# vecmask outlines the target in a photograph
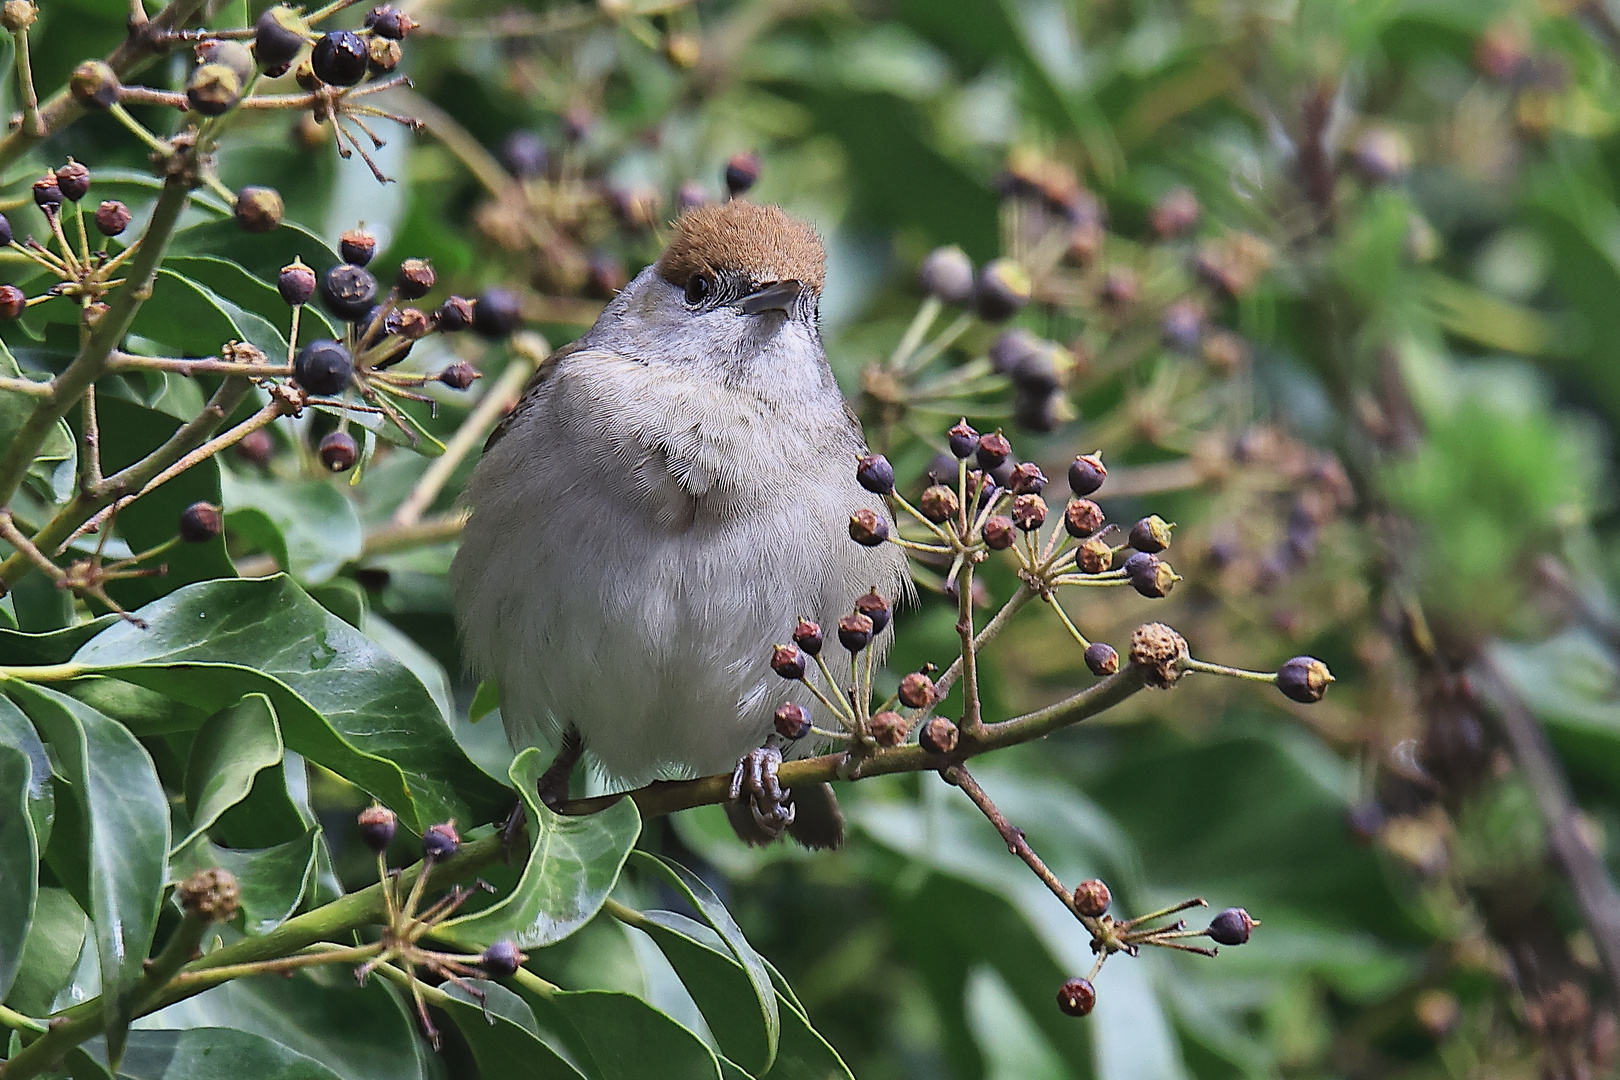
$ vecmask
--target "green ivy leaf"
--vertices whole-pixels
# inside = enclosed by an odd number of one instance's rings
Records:
[[[655,910],[641,913],[643,920],[632,924],[650,936],[670,962],[698,1006],[722,1050],[729,1056],[746,1060],[741,1052],[733,1053],[732,1047],[751,1039],[760,1043],[757,1016],[736,1006],[739,999],[754,993],[752,979],[717,933],[706,925],[674,912]],[[767,1072],[754,1073],[773,1080],[855,1080],[838,1054],[812,1026],[784,981],[766,963],[762,964],[775,985],[772,992],[780,1022],[780,1036],[775,1061]]]
[[[59,630],[43,633],[29,633],[18,630],[0,628],[0,666],[32,666],[65,663],[87,641],[118,620],[117,615],[109,614],[95,619]]]
[[[384,979],[374,978],[358,988],[348,976],[332,981],[301,973],[293,977],[234,980],[140,1019],[140,1029],[184,1031],[209,1028],[228,1028],[253,1035],[320,1063],[342,1080],[426,1080],[443,1075],[442,1066],[418,1035],[407,1005]],[[259,1076],[255,1069],[239,1070],[233,1080]]]
[[[169,255],[213,255],[224,259],[240,267],[251,276],[268,283],[276,282],[280,269],[299,257],[319,273],[340,260],[338,254],[320,237],[294,222],[284,220],[280,227],[266,234],[246,234],[230,220],[201,223],[178,231],[170,242]]]
[[[321,830],[317,827],[309,830],[300,838],[264,849],[244,850],[222,847],[199,835],[174,856],[170,879],[177,882],[194,872],[212,867],[220,867],[234,874],[239,888],[243,931],[250,935],[259,936],[270,932],[294,914],[311,888],[316,871]]]
[[[318,1061],[263,1036],[249,1032],[220,1027],[201,1027],[188,1030],[134,1030],[117,1075],[135,1080],[242,1080],[245,1076],[258,1080],[340,1080],[340,1076]]]
[[[164,884],[170,837],[168,803],[150,756],[129,731],[89,706],[47,688],[12,682],[7,689],[48,738],[86,824],[90,872],[89,895],[108,1006],[106,1031],[111,1054],[115,1059],[121,1051],[156,924]]]
[[[546,997],[544,1008],[554,1010],[574,1028],[588,1049],[595,1067],[591,1072],[600,1080],[643,1080],[648,1075],[649,1063],[655,1063],[659,1080],[721,1080],[720,1065],[713,1051],[696,1035],[662,1011],[630,993],[602,990],[557,991]]]
[[[46,887],[38,890],[34,911],[14,981],[4,1001],[10,1006],[27,1015],[42,1016],[52,1011],[54,999],[72,977],[91,925],[83,911],[66,889]]]
[[[0,1001],[4,998],[15,978],[33,916],[36,901],[39,851],[30,805],[30,790],[33,784],[32,763],[29,756],[19,749],[0,743]]]
[[[174,846],[180,849],[208,831],[225,812],[248,797],[260,772],[282,762],[284,748],[273,705],[266,695],[254,693],[210,717],[193,738],[185,776],[186,805],[191,817],[192,832]]]
[[[516,756],[508,776],[524,800],[532,851],[519,883],[509,896],[485,910],[441,924],[435,934],[471,948],[482,948],[506,938],[525,949],[538,948],[566,938],[594,916],[612,890],[640,832],[640,819],[633,800],[623,799],[606,809],[587,816],[558,815],[538,800],[536,784],[546,764],[539,748],[529,747]]]
[[[584,1080],[584,1076],[555,1049],[543,1040],[532,1011],[522,998],[495,982],[475,980],[469,984],[485,993],[485,1002],[479,1003],[459,987],[447,983],[444,987],[451,999],[445,1008],[471,1049],[481,1075],[486,1078],[509,1077],[537,1080]]]
[[[438,821],[482,822],[502,813],[510,795],[465,756],[446,727],[433,700],[420,681],[386,651],[317,605],[287,576],[260,579],[217,581],[188,586],[141,610],[147,629],[119,622],[85,645],[73,660],[87,669],[142,685],[204,709],[218,710],[256,691],[273,701],[286,745],[357,785],[396,810],[407,827],[419,832]]]
[[[362,527],[353,504],[330,479],[312,479],[296,483],[274,482],[226,474],[223,482],[224,502],[232,529],[238,526],[237,516],[244,508],[259,511],[274,527],[282,545],[279,550],[262,529],[248,526],[252,539],[278,559],[278,564],[304,582],[320,583],[329,579],[343,566],[359,557],[363,541]]]
[[[25,790],[28,814],[36,841],[41,851],[48,844],[54,822],[55,806],[55,789],[52,779],[52,766],[43,743],[27,716],[8,698],[0,696],[0,744],[24,755],[30,762],[29,780]],[[0,1001],[5,997],[0,990]],[[0,955],[0,965],[5,960]]]
[[[58,421],[42,444],[31,469],[31,474],[43,481],[42,491],[49,491],[49,478],[59,463],[76,460],[76,446],[66,422]],[[9,445],[20,431],[38,400],[35,396],[14,391],[0,392],[0,445]],[[4,342],[0,342],[0,375],[9,378],[24,378],[15,358]]]
[[[730,1013],[723,1025],[731,1039],[721,1039],[721,1047],[727,1055],[751,1071],[761,1074],[769,1071],[776,1057],[781,1025],[776,1004],[776,994],[762,959],[750,944],[733,918],[710,888],[687,869],[671,861],[643,851],[633,853],[640,864],[660,876],[696,909],[708,925],[719,935],[728,951],[744,970],[754,999],[754,1009],[747,1017],[748,1024],[741,1026],[729,1022],[736,1013]],[[721,1038],[719,1030],[715,1030],[716,1038]]]

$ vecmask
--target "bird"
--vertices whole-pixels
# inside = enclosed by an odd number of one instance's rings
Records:
[[[736,200],[689,208],[676,220],[664,252],[609,302],[587,334],[551,354],[491,436],[465,490],[469,513],[450,574],[458,632],[472,673],[498,687],[505,730],[514,749],[547,744],[558,752],[538,783],[545,804],[560,805],[582,755],[612,787],[638,787],[654,780],[734,772],[727,817],[743,841],[764,845],[786,833],[810,849],[836,847],[845,825],[828,784],[784,792],[775,775],[783,759],[812,751],[814,739],[790,743],[775,733],[774,712],[787,701],[813,706],[804,683],[781,679],[770,668],[771,649],[804,617],[830,626],[869,590],[903,601],[912,590],[903,553],[893,544],[865,547],[849,539],[850,516],[874,500],[856,481],[856,460],[868,450],[862,429],[835,380],[820,334],[819,308],[826,268],[825,247],[813,227],[773,205]],[[893,627],[872,643],[881,661]]]

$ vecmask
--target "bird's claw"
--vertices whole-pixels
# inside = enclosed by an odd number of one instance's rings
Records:
[[[791,802],[791,789],[782,788],[777,774],[783,759],[781,751],[774,746],[763,746],[750,751],[739,759],[731,781],[730,796],[733,801],[745,799],[757,825],[774,839],[795,821],[796,811]]]

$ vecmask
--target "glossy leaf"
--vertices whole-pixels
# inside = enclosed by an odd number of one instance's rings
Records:
[[[3,1000],[10,1006],[27,1015],[41,1016],[49,1013],[58,994],[69,981],[83,949],[91,924],[83,911],[66,889],[52,887],[38,889],[34,911],[13,983]]]
[[[30,715],[55,752],[86,825],[89,869],[89,894],[103,981],[109,996],[106,1024],[109,1047],[114,1058],[119,1054],[134,1005],[133,998],[156,927],[170,844],[168,802],[148,753],[125,728],[82,703],[47,688],[13,682],[7,691]]]
[[[734,1042],[720,1041],[727,1055],[751,1071],[763,1074],[769,1070],[775,1059],[780,1035],[780,1021],[776,1004],[776,995],[763,961],[719,899],[708,886],[688,870],[672,861],[644,852],[635,852],[638,864],[657,874],[698,911],[703,919],[721,938],[728,950],[745,970],[753,995],[756,1014],[749,1019],[758,1021],[754,1039],[737,1039],[733,1028]]]
[[[9,445],[22,428],[38,399],[32,395],[11,391],[0,392],[0,446]],[[54,464],[76,459],[76,446],[66,423],[58,421],[42,444],[33,470],[36,476],[48,476]],[[0,377],[21,379],[23,375],[15,358],[4,342],[0,342]]]
[[[30,633],[9,629],[0,629],[0,666],[34,666],[66,662],[87,641],[116,621],[117,615],[109,614],[59,630],[43,633]]]
[[[196,732],[186,769],[186,804],[193,830],[175,846],[179,849],[206,832],[229,809],[248,797],[260,772],[282,762],[283,748],[279,727],[269,698],[262,694],[249,694],[233,705],[215,714]]]
[[[523,999],[496,982],[474,980],[469,984],[483,991],[486,996],[484,1003],[475,1002],[463,989],[448,983],[443,985],[451,1000],[444,1007],[467,1042],[483,1077],[531,1077],[535,1080],[584,1080],[583,1075],[556,1050],[542,1039],[533,1012]]]
[[[302,974],[289,978],[271,977],[231,981],[140,1019],[139,1029],[150,1032],[222,1027],[250,1033],[319,1062],[342,1080],[426,1080],[439,1074],[424,1041],[419,1038],[407,1005],[383,979],[374,978],[360,988],[347,976],[329,981]],[[239,1080],[255,1074],[239,1073]]]
[[[267,849],[247,850],[220,847],[201,835],[181,848],[173,857],[172,878],[178,882],[197,870],[220,867],[234,874],[240,891],[241,927],[248,935],[263,935],[273,930],[297,911],[312,885],[316,871],[320,828],[312,828],[300,838]]]
[[[683,980],[725,1055],[747,1065],[750,1043],[756,1056],[763,1042],[754,1010],[738,1005],[755,991],[750,973],[744,969],[721,938],[710,927],[675,912],[654,910],[641,913],[646,921],[633,924],[652,938]],[[832,1046],[812,1027],[798,1003],[773,987],[772,994],[779,1020],[779,1038],[775,1062],[765,1071],[749,1069],[754,1075],[779,1080],[853,1080],[851,1073]]]
[[[536,783],[547,764],[539,748],[530,747],[521,752],[512,763],[509,776],[524,802],[532,851],[519,882],[510,895],[485,910],[444,923],[436,933],[471,948],[480,948],[506,938],[527,950],[562,940],[590,920],[606,901],[640,832],[640,818],[633,801],[627,798],[600,812],[583,816],[558,815],[538,800]]]
[[[587,1070],[600,1080],[644,1080],[650,1063],[655,1063],[659,1080],[718,1080],[721,1069],[714,1053],[699,1037],[661,1011],[632,994],[606,990],[558,991],[549,997],[547,1004],[571,1024],[589,1050],[594,1068]]]
[[[286,745],[337,773],[391,806],[414,832],[452,818],[464,823],[489,820],[505,810],[506,791],[467,759],[448,732],[429,693],[408,670],[384,650],[309,599],[290,578],[280,575],[267,579],[220,581],[188,586],[141,610],[147,629],[120,622],[82,647],[73,662],[165,693],[201,708],[220,709],[249,693],[262,692],[273,701]]]
[[[19,749],[0,743],[0,1000],[4,999],[16,975],[34,912],[38,884],[37,871],[39,852],[33,819],[29,811],[33,768],[29,756]]]
[[[317,1060],[293,1050],[259,1034],[222,1027],[200,1027],[185,1031],[163,1030],[137,1030],[132,1033],[117,1075],[135,1080],[252,1080],[340,1080],[339,1075]]]
[[[30,766],[28,781],[25,789],[27,812],[37,844],[42,849],[47,845],[51,833],[55,814],[55,786],[52,779],[52,766],[44,745],[30,720],[9,698],[0,697],[0,746],[8,747],[20,753],[29,760]],[[0,991],[0,1001],[5,997]]]
[[[354,505],[332,481],[316,479],[290,484],[227,476],[224,485],[224,504],[229,515],[244,509],[258,510],[277,528],[285,551],[271,550],[283,567],[304,582],[323,582],[360,555],[363,533]]]

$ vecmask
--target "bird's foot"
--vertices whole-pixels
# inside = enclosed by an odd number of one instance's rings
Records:
[[[778,778],[778,771],[783,759],[780,749],[768,745],[751,750],[740,758],[733,774],[729,794],[737,810],[747,812],[730,815],[740,836],[750,843],[768,843],[779,837],[795,819],[796,812],[791,800],[791,790],[782,788]],[[758,832],[745,833],[743,826],[750,821]]]
[[[540,800],[547,808],[555,809],[568,801],[571,775],[582,753],[582,739],[574,729],[569,728],[565,733],[556,756],[537,781],[537,793]]]
[[[524,832],[526,821],[526,812],[523,802],[519,800],[498,832],[501,838],[504,861],[510,864],[513,860],[513,854]]]

